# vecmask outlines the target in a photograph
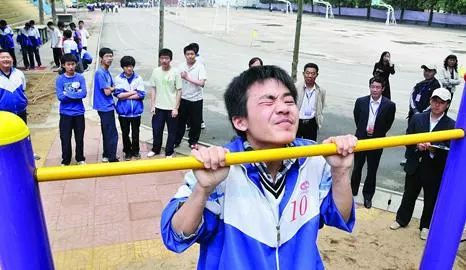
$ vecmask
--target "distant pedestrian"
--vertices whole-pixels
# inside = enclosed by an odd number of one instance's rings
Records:
[[[249,68],[256,66],[263,66],[263,61],[258,57],[254,57],[250,59],[248,63]]]
[[[204,66],[204,69],[206,66],[205,61],[203,57],[200,54],[200,47],[198,43],[190,43],[189,45],[193,47],[196,57],[196,61]],[[205,129],[206,127],[206,125],[203,116],[203,110],[201,113],[201,129]],[[186,131],[190,129],[190,124],[188,120]]]
[[[90,35],[87,29],[85,29],[84,25],[84,21],[80,20],[78,23],[79,30],[78,30],[81,36],[82,48],[83,49],[87,51],[88,49],[88,40],[90,36]]]
[[[113,61],[113,51],[110,49],[105,47],[100,49],[99,54],[100,62],[100,66],[96,71],[94,77],[94,97],[93,108],[97,111],[100,118],[103,143],[102,162],[119,162],[118,158],[116,154],[118,141],[118,133],[116,128],[114,111],[115,107],[112,94],[115,90],[113,79],[109,71],[109,69]]]
[[[62,40],[63,38],[62,34],[59,29],[56,28],[58,27],[55,27],[54,23],[50,21],[50,22],[47,23],[49,38],[50,36],[50,42],[53,54],[54,61],[55,65],[55,68],[60,68],[61,64],[60,62],[62,57],[63,44]]]
[[[19,33],[17,36],[17,42],[20,44],[21,48],[22,56],[25,70],[29,70],[30,67],[29,56],[28,52],[31,45],[31,42],[27,34],[27,30],[28,31],[30,27],[29,23],[25,23],[24,27],[20,29]]]
[[[60,119],[59,126],[62,151],[62,160],[61,164],[65,166],[70,165],[72,157],[72,144],[71,142],[72,134],[74,131],[75,143],[76,147],[75,152],[75,159],[79,165],[85,165],[84,148],[85,119],[84,117],[85,109],[82,100],[87,94],[86,82],[83,76],[75,71],[78,61],[74,55],[68,53],[63,55],[61,62],[62,62],[65,72],[57,77],[56,82],[56,93],[57,97],[60,102]]]
[[[78,46],[77,44],[72,37],[72,31],[70,30],[65,30],[63,34],[63,40],[64,38],[63,45],[63,53],[66,54],[71,54],[75,56],[78,62],[76,68],[76,72],[81,73],[83,73],[83,67],[81,61],[81,56],[79,52]]]
[[[37,66],[40,68],[42,66],[39,49],[42,44],[42,40],[40,36],[40,34],[38,30],[35,26],[35,21],[30,19],[29,23],[30,27],[27,31],[27,35],[30,41],[30,45],[28,48],[28,54],[29,58],[30,68],[33,69],[35,68],[35,64],[34,59],[34,57],[37,62]]]
[[[178,112],[180,105],[182,82],[179,71],[172,67],[171,64],[173,54],[171,50],[164,48],[159,51],[159,64],[161,65],[153,70],[149,83],[152,89],[151,94],[152,131],[153,133],[153,145],[151,150],[147,155],[148,158],[160,154],[162,145],[163,133],[165,125],[167,125],[168,133],[165,149],[165,157],[169,158],[173,156],[177,130]]]
[[[16,67],[17,65],[17,61],[15,53],[15,46],[13,36],[13,31],[10,26],[9,26],[5,20],[0,20],[0,48],[4,49],[9,51],[13,59],[13,67],[17,68]]]
[[[395,74],[395,70],[394,65],[391,61],[391,56],[390,52],[386,51],[384,51],[381,55],[379,61],[380,62],[375,63],[372,75],[380,77],[384,79],[384,83],[385,87],[383,92],[382,95],[387,98],[391,100],[391,91],[389,79],[390,73],[391,75]]]
[[[449,55],[445,58],[443,66],[440,73],[440,77],[439,77],[443,87],[447,89],[451,92],[453,99],[453,95],[456,90],[456,86],[458,86],[461,82],[461,81],[458,74],[458,60],[456,55]]]
[[[80,53],[83,47],[82,42],[82,37],[80,31],[76,28],[76,24],[72,22],[72,23],[69,24],[70,30],[71,28],[73,40],[75,41],[78,46],[78,49],[79,53]]]
[[[121,68],[123,69],[123,72],[114,78],[115,86],[114,96],[118,98],[118,101],[116,105],[116,110],[119,116],[119,120],[122,133],[124,158],[128,161],[133,157],[137,159],[141,159],[139,141],[139,133],[141,121],[141,116],[144,109],[143,100],[145,96],[144,82],[141,76],[134,72],[134,69],[136,62],[134,58],[130,56],[124,56],[120,61]],[[131,130],[131,140],[129,135]]]

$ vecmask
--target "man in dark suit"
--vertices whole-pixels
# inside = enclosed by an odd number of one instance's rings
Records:
[[[369,80],[370,95],[358,98],[356,101],[353,113],[356,126],[356,132],[355,136],[359,139],[363,139],[385,137],[392,125],[395,117],[396,106],[394,102],[387,98],[382,96],[385,81],[380,77],[374,77]],[[372,207],[372,198],[375,192],[376,182],[376,175],[383,149],[359,152],[355,153],[354,166],[351,178],[352,193],[356,197],[361,180],[362,169],[367,159],[367,175],[365,180],[363,189],[364,205],[367,209]]]
[[[424,204],[420,224],[420,238],[426,240],[431,219],[442,177],[448,153],[449,141],[444,142],[432,144],[430,142],[413,145],[408,146],[406,152],[407,162],[405,166],[406,177],[405,180],[405,188],[401,204],[397,212],[396,221],[389,227],[394,230],[407,226],[411,219],[416,201],[422,187],[424,191]],[[430,100],[430,105],[431,111],[413,115],[408,127],[407,134],[437,131],[453,129],[456,122],[446,115],[446,111],[450,104],[451,98],[450,92],[444,88],[435,89]]]

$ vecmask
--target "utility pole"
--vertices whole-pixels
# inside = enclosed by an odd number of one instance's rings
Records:
[[[42,26],[44,23],[44,13],[43,4],[43,0],[38,0],[39,17],[39,22]]]
[[[300,39],[301,29],[302,20],[303,6],[303,0],[298,0],[298,9],[296,22],[296,26],[295,37],[293,54],[292,69],[291,76],[294,82],[296,82],[297,78],[297,69],[299,54]]]
[[[160,0],[159,3],[159,48],[159,52],[163,47],[164,29],[164,0]],[[157,54],[158,56],[158,53]]]
[[[50,0],[51,5],[52,19],[53,23],[56,24],[57,24],[56,8],[55,1],[56,0]]]

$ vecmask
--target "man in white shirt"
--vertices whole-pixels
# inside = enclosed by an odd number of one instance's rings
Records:
[[[179,70],[181,71],[182,85],[182,91],[179,114],[177,134],[175,142],[175,146],[180,144],[185,132],[186,123],[189,122],[191,127],[188,135],[189,139],[188,142],[191,148],[196,148],[200,135],[201,129],[203,102],[203,88],[207,79],[207,77],[204,65],[196,60],[196,55],[194,46],[191,44],[184,48],[184,53],[186,60],[186,62],[180,65]]]
[[[296,137],[308,139],[315,141],[317,140],[317,131],[322,126],[323,118],[323,109],[325,105],[325,90],[319,86],[316,82],[318,75],[319,69],[317,65],[313,63],[309,63],[304,66],[303,78],[304,76],[304,81],[300,83],[296,86],[298,91],[298,99],[297,104],[299,111],[299,125]]]
[[[50,22],[47,23],[49,38],[50,36],[50,42],[53,53],[54,63],[55,63],[55,67],[58,68],[61,66],[60,62],[62,55],[62,47],[63,49],[62,40],[63,36],[59,29],[56,28],[58,27],[55,27],[54,23],[50,21]]]
[[[357,99],[355,105],[353,113],[356,126],[356,132],[355,136],[359,139],[385,137],[392,125],[394,120],[396,109],[396,105],[388,98],[381,96],[384,89],[385,80],[380,77],[374,77],[369,80],[370,95],[365,96]],[[367,158],[367,175],[365,180],[363,189],[364,205],[367,209],[372,207],[372,199],[375,192],[376,182],[376,177],[379,164],[383,149],[376,150],[359,152],[355,153],[354,165],[351,180],[353,196],[357,196],[360,185],[363,167]]]
[[[88,44],[88,40],[90,36],[88,31],[84,28],[84,23],[81,19],[78,23],[79,30],[78,30],[81,35],[81,38],[82,48],[87,51],[88,50],[87,48]]]

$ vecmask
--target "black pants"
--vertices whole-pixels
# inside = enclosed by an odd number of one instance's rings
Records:
[[[15,53],[15,48],[9,48],[11,49],[7,49],[13,59],[13,66],[16,67],[17,65],[17,61]]]
[[[99,116],[101,121],[101,129],[103,140],[103,157],[107,157],[110,162],[114,162],[118,161],[116,153],[117,151],[118,137],[118,133],[116,128],[115,121],[114,110],[107,112],[98,111]]]
[[[71,141],[73,130],[76,144],[75,153],[75,158],[77,162],[85,161],[84,152],[84,142],[85,122],[84,115],[76,116],[71,116],[60,114],[60,120],[59,124],[60,136],[62,151],[62,164],[69,165],[71,161],[72,155],[72,145]]]
[[[185,128],[187,123],[189,122],[190,128],[188,135],[189,139],[188,140],[189,145],[193,145],[198,143],[200,136],[201,130],[202,116],[203,104],[203,100],[195,101],[190,101],[183,99],[181,99],[179,111],[179,117],[175,145],[180,144],[183,137],[185,133]]]
[[[354,154],[354,165],[351,178],[351,184],[353,196],[357,196],[359,187],[361,180],[363,167],[367,158],[367,173],[363,188],[363,195],[364,199],[372,200],[373,196],[375,192],[376,184],[376,177],[379,164],[383,149],[379,149],[377,150],[358,152]]]
[[[179,117],[173,118],[171,115],[172,110],[166,110],[156,109],[155,113],[152,117],[153,146],[152,151],[158,155],[161,151],[163,135],[163,131],[166,123],[168,130],[168,136],[165,148],[165,155],[168,156],[172,155],[174,152],[174,148],[178,118]]]
[[[411,175],[406,174],[405,182],[405,186],[401,204],[397,212],[396,221],[403,227],[408,225],[411,220],[417,198],[422,188],[424,192],[424,204],[420,222],[420,229],[425,228],[429,228],[438,193],[439,191],[443,172],[436,171],[432,161],[430,158],[423,158],[415,174]]]
[[[317,140],[317,136],[318,126],[315,117],[311,119],[299,119],[299,124],[298,128],[297,135],[298,138],[302,138],[309,139],[315,141]]]
[[[24,66],[25,69],[29,69],[30,65],[28,58],[28,48],[26,47],[21,47],[22,56],[23,60]]]
[[[60,67],[61,66],[62,50],[61,48],[52,48],[53,52],[53,54],[54,62],[57,67]]]
[[[35,63],[34,58],[34,56],[37,62],[37,65],[40,66],[42,65],[41,62],[39,51],[39,49],[38,47],[28,46],[27,48],[28,56],[29,60],[30,68],[35,68]]]
[[[123,147],[123,151],[126,155],[137,156],[140,150],[139,141],[139,134],[141,121],[141,117],[123,117],[119,116],[119,120],[122,133]],[[131,130],[131,140],[129,134]]]

